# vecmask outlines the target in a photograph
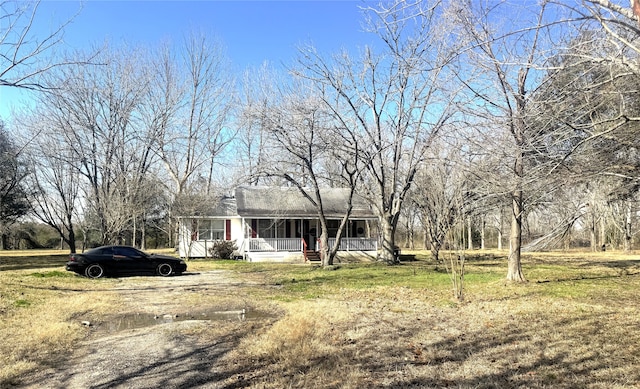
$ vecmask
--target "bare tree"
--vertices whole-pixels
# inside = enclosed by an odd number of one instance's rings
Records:
[[[246,177],[251,185],[258,185],[265,177],[261,176],[260,171],[268,159],[267,150],[267,133],[269,107],[278,104],[274,100],[277,95],[276,85],[279,78],[276,73],[265,64],[258,69],[249,69],[245,71],[242,81],[241,106],[238,121],[238,135],[235,142],[235,148],[237,152],[237,159],[240,163],[241,175]]]
[[[9,133],[5,127],[4,122],[0,121],[0,249],[5,249],[6,243],[8,227],[29,211],[30,207],[27,200],[28,192],[25,186],[26,180],[29,172],[25,163],[22,158],[21,149],[15,145],[11,138]]]
[[[423,167],[416,175],[414,193],[414,204],[420,211],[425,232],[425,241],[428,245],[433,260],[440,262],[440,250],[444,247],[446,237],[454,226],[459,223],[463,214],[462,204],[459,200],[463,195],[465,183],[460,171],[456,154],[459,150],[443,150],[441,156],[432,158],[429,164]]]
[[[600,187],[605,185],[602,179],[594,182],[586,184],[584,189],[585,193],[587,210],[586,215],[586,220],[585,224],[588,230],[591,251],[595,252],[602,250],[602,246],[606,248],[606,242],[601,232],[602,226],[606,221],[606,201],[603,195],[604,191],[600,190]]]
[[[465,132],[462,128],[451,137],[440,137],[434,141],[427,159],[429,163],[424,165],[417,173],[413,191],[414,204],[420,211],[422,218],[422,223],[425,228],[425,240],[434,260],[440,261],[439,252],[445,246],[465,249],[464,245],[459,242],[446,241],[453,235],[460,237],[459,231],[453,233],[454,227],[466,231],[466,248],[472,249],[473,221],[480,218],[491,204],[492,195],[487,196],[483,191],[484,182],[482,175],[486,172],[484,164],[479,160],[478,155],[466,139],[459,135]]]
[[[638,214],[639,204],[638,199],[639,195],[638,190],[638,183],[636,179],[624,179],[616,181],[609,195],[608,208],[610,225],[614,227],[618,232],[620,237],[619,241],[624,252],[628,253],[632,250],[633,238],[639,230],[638,221]]]
[[[589,19],[597,21],[610,38],[616,43],[626,47],[636,53],[640,55],[640,26],[638,22],[640,19],[640,2],[637,0],[629,0],[630,7],[625,7],[613,2],[609,0],[584,0],[584,7],[570,7],[573,11],[585,19]],[[637,74],[640,74],[640,68],[637,63],[631,62],[627,62],[627,66],[632,67]]]
[[[34,190],[30,197],[33,213],[39,220],[53,228],[68,246],[71,253],[76,253],[76,225],[80,217],[78,204],[81,181],[79,171],[66,161],[66,155],[70,154],[69,146],[53,129],[60,128],[46,122],[46,118],[34,115],[30,119],[21,118],[21,130],[27,138],[26,154],[28,154],[32,173],[28,176],[29,184]]]
[[[346,227],[352,210],[356,187],[362,166],[359,162],[359,152],[355,144],[357,140],[350,137],[349,133],[343,134],[340,122],[335,122],[331,113],[323,103],[302,80],[294,80],[290,85],[280,87],[278,99],[279,104],[268,107],[269,111],[258,115],[266,119],[266,127],[264,131],[268,134],[271,146],[269,163],[261,168],[262,175],[281,178],[290,185],[294,186],[315,208],[320,222],[320,255],[323,266],[332,266],[339,248],[342,234]],[[328,212],[333,213],[337,211],[326,209],[324,189],[332,186],[345,187],[348,193],[344,211],[335,235],[335,244],[331,247],[329,243],[329,233]],[[348,158],[345,153],[350,153]]]
[[[228,126],[232,104],[234,100],[233,82],[226,66],[226,59],[221,43],[209,38],[203,34],[192,33],[185,41],[184,47],[177,49],[167,45],[163,46],[158,53],[154,64],[155,72],[151,79],[143,119],[149,132],[155,134],[155,151],[164,166],[170,185],[167,186],[174,205],[169,216],[173,239],[178,238],[178,224],[174,216],[185,216],[175,213],[194,208],[185,204],[190,199],[198,199],[196,191],[205,191],[204,197],[213,197],[218,193],[213,186],[215,180],[221,176],[215,168],[217,161],[225,148],[233,139],[235,134]]]
[[[638,40],[637,22],[624,15],[630,9],[619,8],[619,12],[594,4],[599,2],[587,2],[588,7],[579,9],[585,22],[565,50],[552,59],[553,68],[548,71],[545,83],[536,95],[547,128],[552,128],[553,148],[559,157],[557,163],[569,166],[589,194],[583,201],[587,210],[582,214],[590,219],[584,223],[589,225],[591,245],[594,251],[606,244],[603,233],[597,234],[596,229],[603,230],[601,223],[615,222],[616,227],[625,237],[623,247],[630,249],[633,219],[628,212],[633,209],[639,186],[640,160],[636,151],[640,145],[636,136],[640,118],[640,106],[638,96],[640,74],[636,67],[638,55],[633,43]],[[595,244],[599,234],[600,242]]]
[[[420,213],[417,207],[413,206],[414,202],[413,195],[410,195],[410,198],[406,207],[403,207],[402,212],[401,219],[403,223],[405,239],[404,247],[414,251],[415,248],[415,236],[416,230],[419,226],[420,217]]]
[[[232,81],[225,67],[226,62],[221,45],[205,36],[193,33],[187,41],[181,58],[177,60],[171,49],[167,47],[163,48],[156,64],[157,73],[152,82],[150,98],[153,102],[151,110],[146,114],[147,124],[157,135],[157,152],[174,184],[173,193],[178,196],[188,189],[189,183],[203,176],[207,182],[206,190],[210,192],[213,178],[215,160],[233,137],[227,125],[233,100]]]
[[[39,77],[55,68],[73,64],[88,63],[89,60],[67,59],[58,56],[56,50],[62,45],[64,30],[71,22],[74,16],[56,26],[48,34],[40,36],[36,33],[34,27],[42,18],[38,11],[40,1],[31,1],[9,0],[0,2],[0,22],[3,26],[0,35],[0,87],[15,87],[28,89],[41,90],[52,87],[43,82]]]
[[[68,153],[60,156],[79,173],[84,181],[81,192],[87,208],[83,217],[95,219],[100,243],[111,243],[123,239],[122,233],[130,227],[134,213],[140,207],[136,200],[143,189],[142,185],[153,161],[154,135],[145,131],[139,120],[140,108],[147,90],[148,68],[143,61],[144,55],[134,50],[105,50],[101,55],[101,60],[105,65],[87,67],[77,66],[63,68],[49,82],[58,86],[55,92],[39,95],[37,107],[42,110],[37,112],[46,122],[51,135],[61,139]]]
[[[445,68],[453,56],[453,51],[437,25],[439,11],[439,2],[412,2],[399,1],[370,11],[369,26],[383,42],[383,50],[377,54],[370,48],[366,48],[360,58],[355,60],[345,53],[333,57],[332,61],[324,58],[311,48],[301,53],[299,73],[312,80],[324,101],[341,127],[354,139],[358,139],[358,146],[363,152],[367,165],[362,190],[371,201],[381,220],[382,245],[379,259],[394,264],[395,234],[402,208],[415,176],[434,137],[452,116],[454,111],[451,84],[447,85],[447,75]]]
[[[511,227],[507,279],[518,282],[525,281],[521,263],[522,231],[527,204],[534,204],[538,191],[532,189],[525,195],[526,188],[540,184],[549,169],[537,159],[537,147],[542,139],[539,129],[530,122],[536,117],[530,107],[533,92],[541,83],[541,69],[546,68],[548,60],[557,48],[551,38],[561,35],[560,25],[555,18],[558,14],[548,2],[527,6],[515,6],[505,3],[494,5],[467,1],[453,4],[448,15],[456,22],[460,40],[466,40],[469,45],[461,57],[465,65],[459,70],[460,78],[470,93],[470,111],[491,130],[499,133],[491,133],[491,138],[507,140],[491,153],[499,153],[503,165],[509,166],[509,176],[504,176],[511,187],[501,193],[509,193],[511,202]],[[504,27],[504,14],[517,15],[517,23]],[[508,136],[497,135],[504,129]],[[501,149],[509,154],[500,153]]]

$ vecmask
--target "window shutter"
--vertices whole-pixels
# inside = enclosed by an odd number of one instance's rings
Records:
[[[231,240],[231,220],[227,219],[226,221],[225,219],[225,240]]]

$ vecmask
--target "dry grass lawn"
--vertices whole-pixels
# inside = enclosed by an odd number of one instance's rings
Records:
[[[504,252],[470,252],[466,270],[464,303],[453,300],[450,281],[442,266],[428,261],[426,253],[417,252],[417,261],[391,267],[381,264],[344,265],[332,271],[304,266],[202,261],[189,263],[190,271],[219,268],[234,270],[239,279],[261,280],[263,286],[244,287],[239,292],[255,306],[277,306],[277,317],[253,324],[252,331],[239,332],[235,347],[212,363],[221,374],[214,387],[231,388],[249,387],[262,388],[302,387],[309,388],[443,388],[640,388],[640,314],[637,304],[640,293],[640,260],[637,256],[612,253],[553,252],[524,255],[524,271],[529,280],[526,284],[505,283],[506,263]],[[117,279],[94,281],[66,273],[61,266],[67,257],[50,255],[45,257],[0,257],[0,365],[0,387],[19,384],[21,375],[52,365],[64,363],[64,355],[85,332],[76,319],[88,311],[108,314],[122,308],[109,288]],[[219,336],[222,326],[215,331],[205,329],[195,334],[204,341]],[[197,304],[222,298],[212,294],[184,298]]]

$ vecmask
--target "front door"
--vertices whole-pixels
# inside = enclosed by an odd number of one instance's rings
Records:
[[[303,220],[303,224],[302,235],[307,247],[307,250],[312,251],[316,251],[316,241],[317,231],[315,226],[311,224],[311,220]]]

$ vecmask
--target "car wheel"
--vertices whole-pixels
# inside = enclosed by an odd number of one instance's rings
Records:
[[[170,276],[173,272],[173,268],[170,264],[166,263],[163,263],[157,266],[157,274],[164,277]]]
[[[102,266],[98,264],[92,264],[85,269],[85,275],[89,278],[100,278],[104,276],[104,270]]]

